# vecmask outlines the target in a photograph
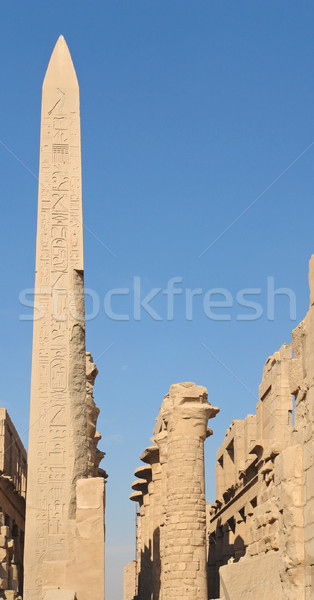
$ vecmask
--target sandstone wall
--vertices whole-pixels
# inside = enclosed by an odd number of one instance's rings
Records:
[[[133,600],[136,594],[136,588],[137,568],[136,561],[132,561],[125,566],[123,574],[123,600]]]
[[[266,361],[259,390],[259,398],[256,408],[256,416],[250,415],[243,421],[233,421],[217,454],[216,479],[217,500],[208,509],[209,554],[208,559],[209,598],[221,597],[234,600],[250,598],[262,599],[269,597],[271,585],[276,590],[275,599],[308,600],[313,597],[314,570],[314,455],[313,451],[314,395],[314,256],[310,260],[309,280],[311,293],[310,308],[305,318],[292,333],[292,345],[285,344]]]
[[[134,472],[139,479],[133,484],[131,499],[139,503],[139,524],[137,574],[134,598],[140,600],[207,599],[238,600],[265,600],[271,597],[277,600],[309,600],[313,598],[314,578],[314,450],[313,446],[314,406],[314,255],[310,262],[309,276],[310,290],[310,308],[305,318],[292,333],[292,345],[285,344],[265,361],[255,414],[249,414],[244,420],[234,420],[226,432],[225,438],[217,452],[216,473],[216,501],[204,509],[203,443],[205,422],[193,405],[194,414],[181,414],[170,394],[166,396],[160,411],[152,439],[153,444],[140,457],[151,468],[141,467]],[[207,554],[208,596],[204,575],[204,550]]]
[[[27,467],[27,457],[26,452],[6,409],[0,408],[0,415],[0,598],[15,600],[23,590],[23,562],[25,519],[25,502]]]

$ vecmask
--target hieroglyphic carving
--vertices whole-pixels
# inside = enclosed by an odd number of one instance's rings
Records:
[[[69,551],[67,536],[67,525],[76,477],[87,475],[87,454],[77,462],[73,440],[82,435],[82,444],[86,435],[85,388],[85,346],[84,335],[79,338],[83,355],[81,360],[73,333],[78,321],[75,311],[70,310],[73,294],[83,293],[83,280],[77,283],[74,273],[83,271],[81,186],[79,100],[78,86],[70,55],[64,40],[60,38],[52,55],[43,85],[36,262],[35,298],[37,319],[34,323],[29,459],[28,500],[26,532],[25,571],[25,600],[38,600],[42,599],[42,561],[67,560]],[[76,407],[82,398],[81,423],[76,418],[75,425],[80,433],[74,432],[72,420],[73,401]],[[75,371],[75,390],[70,381]],[[82,391],[76,380],[82,376]]]

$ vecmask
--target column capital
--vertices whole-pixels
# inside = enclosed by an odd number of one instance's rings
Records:
[[[152,465],[158,462],[159,462],[159,448],[155,443],[154,445],[147,447],[143,452],[140,457],[141,460],[145,463]]]
[[[161,414],[169,432],[180,435],[189,435],[198,436],[205,441],[207,435],[207,425],[208,419],[212,418],[219,412],[219,408],[212,406],[208,401],[208,394],[207,389],[192,382],[184,382],[171,385],[169,392],[165,397],[161,409]]]

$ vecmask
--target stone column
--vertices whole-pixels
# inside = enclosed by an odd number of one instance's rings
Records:
[[[145,500],[145,496],[147,496],[147,480],[141,479],[134,482],[131,487],[136,491],[130,495],[130,500],[139,502],[139,508],[140,510],[139,515],[138,528],[137,551],[137,563],[138,585],[139,591],[143,586],[143,581],[145,566],[145,555],[146,531],[147,525],[146,521],[147,513],[146,515],[147,500]]]
[[[141,568],[141,539],[142,535],[141,528],[142,528],[141,517],[137,521],[137,537],[136,544],[135,579],[135,588],[134,597],[138,598],[138,585],[139,575]],[[131,501],[136,502],[136,511],[140,511],[143,504],[143,495],[141,491],[135,491],[129,497]],[[141,515],[141,512],[137,513],[136,518]]]
[[[161,506],[161,466],[159,460],[159,449],[157,445],[153,445],[145,449],[145,450],[141,456],[141,460],[151,465],[152,472],[151,481],[148,485],[148,491],[150,498],[150,531],[152,568],[151,593],[153,600],[159,600],[160,596],[160,528]]]
[[[164,596],[164,568],[165,546],[165,527],[167,507],[167,461],[168,457],[167,444],[168,435],[166,429],[154,437],[154,440],[157,444],[159,448],[160,474],[160,538],[159,543],[160,565],[160,577],[159,600],[163,600]]]
[[[138,572],[138,595],[141,600],[150,600],[151,596],[150,591],[151,587],[152,571],[151,546],[152,544],[150,534],[150,514],[151,510],[150,503],[150,499],[148,491],[148,486],[151,481],[151,465],[147,465],[137,468],[134,472],[135,476],[141,478],[132,484],[132,489],[142,492],[143,501],[140,510],[141,534],[140,559],[140,569]]]
[[[163,419],[167,426],[168,434],[167,493],[167,507],[164,582],[163,597],[168,600],[207,600],[206,553],[206,514],[204,460],[204,442],[206,438],[208,419],[214,417],[220,409],[210,405],[207,399],[207,389],[190,382],[171,385],[169,393],[165,398],[161,410]]]

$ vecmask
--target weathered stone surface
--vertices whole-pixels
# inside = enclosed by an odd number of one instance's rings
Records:
[[[96,377],[98,373],[96,365],[93,361],[91,354],[87,352],[86,355],[86,395],[87,417],[87,441],[88,463],[88,473],[90,477],[98,477],[99,473],[99,465],[102,459],[105,455],[105,453],[99,450],[97,446],[101,438],[101,434],[96,429],[97,419],[100,411],[94,400],[93,389]]]
[[[16,600],[23,587],[23,561],[25,518],[25,504],[27,460],[26,452],[6,409],[0,407],[0,538],[0,597]]]
[[[207,600],[206,555],[206,517],[204,463],[204,443],[206,436],[208,419],[214,417],[219,409],[210,405],[208,401],[206,388],[189,382],[171,386],[161,408],[161,414],[168,432],[167,490],[166,494],[167,510],[165,526],[164,593],[165,598],[193,600],[197,594],[198,600]]]
[[[75,592],[71,591],[67,591],[58,589],[54,589],[47,592],[45,596],[45,600],[77,600]]]
[[[123,600],[133,600],[136,595],[136,591],[137,569],[137,564],[135,560],[126,565],[124,569],[123,576]]]
[[[84,479],[78,480],[77,485],[77,509],[99,509],[103,507],[104,483],[103,478],[93,478],[93,480],[88,479]]]
[[[34,320],[28,481],[26,522],[24,600],[41,600],[45,594],[58,589],[60,598],[70,590],[74,590],[79,600],[104,600],[104,480],[94,476],[99,474],[98,466],[103,454],[96,448],[101,435],[96,430],[96,421],[99,410],[93,401],[93,384],[98,371],[90,354],[85,354],[85,336],[81,162],[79,91],[76,75],[65,40],[61,35],[52,54],[43,85],[37,234]]]
[[[220,568],[221,587],[221,594],[224,600],[268,600],[272,598],[279,600],[286,600],[279,575],[280,567],[279,563],[280,559],[277,553],[270,553],[260,557],[253,557],[248,561],[241,561],[237,563],[229,564]]]
[[[66,43],[61,35],[56,45],[49,63],[43,86],[36,260],[35,303],[41,306],[41,318],[34,320],[28,480],[25,551],[25,600],[36,600],[40,598],[43,583],[41,571],[43,562],[48,560],[69,560],[70,554],[68,519],[75,518],[76,499],[75,492],[76,480],[87,475],[86,396],[85,335],[84,330],[83,255],[80,140],[79,91],[75,72]]]
[[[165,397],[157,421],[153,437],[153,445],[146,448],[140,458],[148,465],[136,469],[135,474],[139,479],[132,484],[132,488],[142,494],[140,498],[136,493],[131,495],[131,500],[140,500],[140,514],[138,534],[138,553],[136,587],[139,600],[149,598],[171,600],[193,599],[207,600],[206,561],[206,515],[204,469],[204,442],[208,434],[207,421],[218,413],[218,409],[207,402],[207,388],[188,382],[171,386],[169,393]],[[125,572],[124,600],[128,600],[130,569],[129,565]]]
[[[172,386],[161,407],[152,439],[153,445],[144,451],[141,459],[151,465],[151,470],[137,469],[135,473],[139,480],[131,486],[136,490],[130,498],[140,503],[138,559],[138,598],[160,600],[207,598],[204,571],[204,550],[208,552],[207,568],[210,598],[226,600],[261,600],[270,598],[294,600],[309,600],[313,598],[314,567],[314,254],[310,261],[309,278],[311,292],[309,313],[292,333],[292,345],[285,344],[265,362],[255,415],[249,415],[243,420],[233,420],[217,453],[216,476],[216,501],[210,506],[205,504],[202,469],[203,461],[203,442],[208,433],[207,418],[214,415],[206,412],[206,390],[189,383]],[[207,534],[205,539],[205,509]]]
[[[292,348],[285,344],[266,361],[260,386],[255,429],[250,449],[247,443],[245,429],[238,422],[234,422],[217,454],[217,500],[208,510],[209,548],[209,570],[210,594],[219,595],[219,565],[224,564],[220,569],[220,582],[230,580],[231,597],[236,599],[236,583],[232,582],[233,573],[240,573],[242,563],[244,576],[243,588],[239,589],[239,598],[249,597],[248,584],[255,566],[260,577],[254,579],[256,597],[262,598],[265,593],[265,578],[259,570],[269,552],[278,552],[278,570],[284,597],[290,600],[299,600],[311,597],[314,529],[313,509],[314,485],[313,433],[314,419],[314,327],[313,278],[314,260],[312,256],[309,271],[309,281],[311,290],[310,309],[305,318],[292,333]],[[245,469],[239,468],[238,453],[235,449],[240,446],[245,448]],[[230,560],[238,561],[241,557],[239,567],[230,564]],[[276,576],[270,571],[269,578],[275,582]],[[293,405],[292,393],[295,397],[295,409]],[[245,568],[248,574],[245,578]]]

